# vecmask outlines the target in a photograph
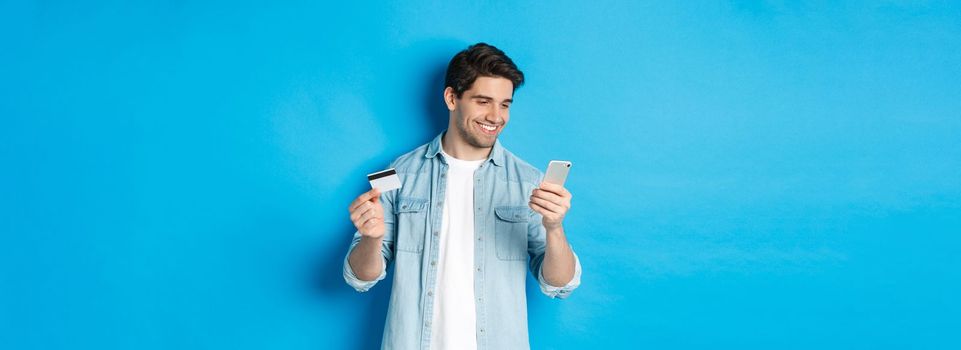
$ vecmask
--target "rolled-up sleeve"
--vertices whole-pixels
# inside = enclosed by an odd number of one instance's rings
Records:
[[[344,259],[343,268],[343,276],[348,285],[349,285],[359,292],[366,292],[380,281],[386,277],[386,267],[388,263],[388,259],[384,257],[384,262],[382,270],[379,276],[375,280],[369,281],[362,280],[357,277],[350,266],[349,259],[350,254],[359,242],[360,240],[359,234],[355,234],[355,237]]]
[[[575,264],[575,271],[571,280],[565,286],[559,287],[553,286],[546,282],[545,278],[543,276],[543,265],[541,265],[537,275],[538,282],[541,290],[544,294],[552,298],[564,299],[570,295],[581,283],[581,265],[578,256],[573,252],[573,248],[571,248],[574,256]]]
[[[361,241],[361,237],[360,233],[355,231],[353,238],[343,262],[343,277],[347,284],[359,292],[366,292],[380,281],[386,277],[387,271],[387,267],[393,258],[393,244],[395,232],[395,217],[393,213],[393,197],[395,190],[387,193],[382,193],[380,197],[380,202],[384,209],[384,216],[385,234],[382,242],[381,251],[381,255],[383,259],[382,271],[378,277],[371,281],[362,280],[357,277],[350,265],[349,258],[351,253]]]

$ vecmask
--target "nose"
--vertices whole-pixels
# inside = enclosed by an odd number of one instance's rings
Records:
[[[506,111],[503,110],[495,107],[494,111],[492,113],[488,114],[487,118],[486,118],[488,122],[499,124],[499,123],[503,122]]]

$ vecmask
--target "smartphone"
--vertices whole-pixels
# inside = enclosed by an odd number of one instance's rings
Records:
[[[556,184],[563,186],[572,165],[573,164],[569,161],[552,160],[549,164],[546,174],[545,173],[544,181]]]

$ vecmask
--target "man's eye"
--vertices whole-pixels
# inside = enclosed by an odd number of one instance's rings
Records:
[[[488,101],[484,100],[480,100],[478,103],[482,105],[487,105],[488,103]]]
[[[503,103],[502,108],[507,109],[511,106],[508,104],[504,104]]]

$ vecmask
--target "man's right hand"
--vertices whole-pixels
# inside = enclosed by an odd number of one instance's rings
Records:
[[[383,207],[379,201],[380,192],[375,188],[358,196],[351,204],[349,208],[350,217],[357,230],[362,236],[377,239],[382,238],[385,232],[384,217]]]

